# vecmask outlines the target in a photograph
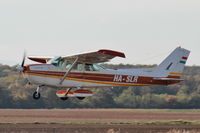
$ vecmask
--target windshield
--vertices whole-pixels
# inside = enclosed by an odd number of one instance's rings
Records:
[[[49,62],[55,66],[60,67],[64,66],[65,64],[64,65],[64,61],[65,60],[61,59],[60,55],[59,57],[56,57],[50,60]]]

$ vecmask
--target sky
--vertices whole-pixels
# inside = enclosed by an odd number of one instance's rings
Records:
[[[171,52],[178,46],[191,50],[191,54],[186,65],[200,65],[200,0],[0,0],[0,63],[14,65],[21,62],[24,50],[26,51],[27,55],[57,56],[62,55],[71,55],[94,51],[101,49],[109,49],[126,53],[126,59],[118,58],[114,59],[109,63],[142,64],[158,64]]]

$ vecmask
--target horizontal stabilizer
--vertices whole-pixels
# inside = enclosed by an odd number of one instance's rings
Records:
[[[154,80],[167,81],[183,81],[185,79],[172,78],[154,78]]]

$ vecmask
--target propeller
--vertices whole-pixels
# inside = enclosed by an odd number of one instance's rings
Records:
[[[22,65],[17,65],[16,69],[18,70],[19,74],[19,75],[15,82],[16,84],[17,86],[19,82],[19,80],[21,77],[23,73],[21,72],[23,72],[25,67],[24,66],[26,58],[26,53],[24,50],[23,58],[21,64]]]
[[[22,63],[21,62],[21,67],[24,67],[24,65],[26,57],[26,52],[24,52]]]
[[[22,72],[24,70],[24,66],[26,58],[26,53],[25,51],[23,55],[23,59],[20,66],[19,64],[17,67],[17,69],[20,71],[18,72]]]

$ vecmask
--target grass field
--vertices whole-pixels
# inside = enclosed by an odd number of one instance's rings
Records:
[[[166,109],[162,110],[156,109],[102,109],[57,109],[47,110],[43,109],[35,110],[21,110],[23,109],[16,110],[7,109],[3,110],[0,110],[0,132],[44,132],[42,133],[50,132],[67,133],[65,132],[76,133],[83,133],[81,132],[90,133],[96,132],[103,133],[101,132],[120,133],[127,133],[131,132],[138,133],[152,133],[157,132],[161,133],[174,132],[181,133],[200,132],[200,110],[174,110]]]

